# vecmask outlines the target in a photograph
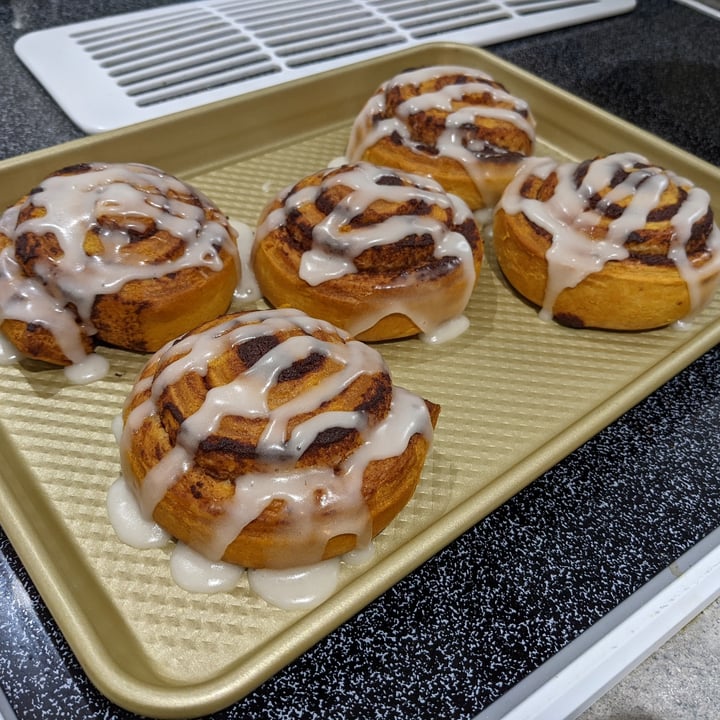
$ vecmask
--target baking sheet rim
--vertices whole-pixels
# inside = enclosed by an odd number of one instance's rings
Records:
[[[284,634],[265,643],[261,653],[229,665],[225,672],[203,682],[187,686],[142,682],[105,649],[97,638],[90,619],[80,610],[66,578],[42,571],[52,564],[52,553],[33,528],[27,509],[15,500],[5,479],[5,469],[0,470],[0,519],[13,546],[72,649],[94,685],[113,702],[133,712],[156,717],[188,717],[217,711],[242,698],[391,586],[545,471],[720,341],[720,319],[716,319],[669,356],[664,357],[639,381],[634,381],[583,418],[549,440],[479,492],[468,498],[413,538],[412,551],[396,551],[373,566],[371,578],[362,573],[317,610],[302,617],[294,624],[291,644]],[[708,163],[645,132],[480,49],[453,43],[429,43],[351,66],[364,66],[403,56],[411,57],[446,48],[476,61],[499,66],[535,81],[544,89],[596,112],[667,153],[684,155],[685,160],[712,169]],[[1,162],[0,168],[22,168],[26,163],[91,146],[109,137],[122,138],[125,132],[120,130],[77,140]],[[237,98],[177,114],[201,117],[214,107],[244,100]],[[158,127],[174,118],[170,117],[141,124],[150,127]],[[280,86],[254,93],[282,94],[287,86]],[[322,75],[342,74],[347,68]],[[131,131],[143,132],[138,125]],[[322,82],[320,75],[311,81]],[[297,86],[299,81],[287,84]]]

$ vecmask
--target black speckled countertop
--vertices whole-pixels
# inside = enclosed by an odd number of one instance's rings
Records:
[[[720,364],[720,350],[716,347],[540,478],[240,702],[215,717],[226,718],[394,717],[469,718],[479,713],[720,525]],[[720,159],[720,22],[671,0],[640,0],[632,13],[491,46],[491,51],[717,165]],[[4,534],[0,531],[0,681],[11,709],[20,720],[49,717],[124,718],[132,717],[106,700],[91,686],[52,620]],[[13,55],[13,43],[23,32],[108,14],[108,5],[100,0],[34,3],[10,0],[0,4],[0,129],[0,157],[10,157],[83,136]],[[111,12],[125,12],[170,3],[138,0],[115,0]]]

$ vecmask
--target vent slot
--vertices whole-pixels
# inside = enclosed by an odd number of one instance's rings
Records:
[[[433,39],[467,43],[479,46],[630,11],[636,0],[441,0],[420,5],[413,0],[324,0],[201,0],[29,33],[16,41],[15,52],[74,122],[87,133],[113,129],[365,59]]]
[[[546,13],[555,10],[570,10],[581,9],[585,6],[593,4],[595,0],[511,0],[509,3],[520,16],[528,16],[537,13]]]
[[[381,0],[373,4],[386,13],[387,17],[409,32],[412,38],[428,38],[458,31],[467,31],[489,23],[512,20],[513,14],[496,2],[473,2],[469,0],[445,0],[424,8],[423,12],[418,12],[417,3],[401,0],[390,0],[386,2]]]

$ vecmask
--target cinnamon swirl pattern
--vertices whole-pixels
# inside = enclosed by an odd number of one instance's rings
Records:
[[[261,292],[273,306],[292,306],[337,325],[363,341],[387,340],[423,333],[425,338],[436,338],[439,331],[462,316],[478,278],[483,256],[483,245],[477,223],[467,205],[432,180],[361,162],[318,171],[281,192],[266,208],[259,220],[252,257],[252,267]]]
[[[154,351],[172,338],[225,311],[230,304],[240,271],[234,232],[219,209],[192,187],[161,170],[142,164],[91,163],[69,167],[50,175],[0,217],[0,316],[2,331],[24,355],[62,366],[86,364],[97,342],[139,352]]]
[[[354,122],[346,153],[350,161],[362,159],[375,163],[433,177],[449,191],[461,196],[473,210],[494,206],[522,159],[533,152],[535,141],[535,120],[526,102],[510,94],[502,84],[476,69],[453,66],[434,66],[401,73],[382,84],[366,103]]]
[[[120,451],[123,475],[137,495],[143,514],[204,557],[250,568],[285,568],[312,564],[364,546],[392,520],[414,493],[430,444],[439,408],[394,385],[380,353],[327,323],[292,309],[241,312],[216,319],[162,348],[146,364],[124,406]]]
[[[500,267],[512,286],[527,299],[541,308],[541,316],[569,326],[624,330],[651,329],[690,319],[713,298],[720,275],[720,231],[715,223],[707,192],[671,171],[658,167],[636,153],[618,153],[577,163],[561,163],[549,158],[529,158],[506,190],[495,212],[494,241]]]

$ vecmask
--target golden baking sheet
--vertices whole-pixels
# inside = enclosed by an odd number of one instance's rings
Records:
[[[121,351],[102,350],[110,359],[112,372],[106,379],[88,386],[68,386],[61,371],[36,364],[0,368],[0,521],[48,606],[93,683],[114,702],[135,712],[158,717],[185,717],[212,712],[239,699],[705,351],[720,340],[720,298],[711,305],[689,331],[669,329],[631,334],[573,330],[545,322],[506,287],[490,252],[468,310],[471,330],[448,345],[430,346],[415,339],[379,345],[397,382],[443,406],[435,443],[416,496],[378,540],[376,558],[365,566],[345,570],[338,593],[316,610],[287,612],[267,605],[242,585],[232,593],[194,596],[179,589],[169,577],[168,549],[139,551],[118,542],[105,514],[106,491],[120,470],[110,425],[145,358]],[[715,168],[478,49],[453,44],[432,44],[134,127],[88,138],[0,163],[0,205],[7,206],[49,172],[75,161],[146,161],[183,177],[211,196],[233,219],[252,224],[271,192],[327,164],[343,152],[351,120],[380,81],[407,67],[437,63],[471,64],[491,74],[529,102],[537,119],[541,151],[577,159],[612,151],[634,150],[688,177],[720,199],[720,174]]]

